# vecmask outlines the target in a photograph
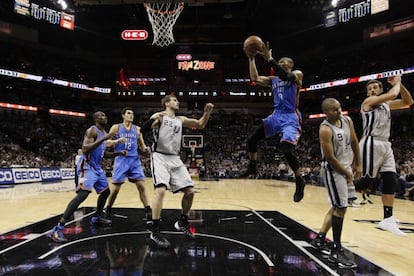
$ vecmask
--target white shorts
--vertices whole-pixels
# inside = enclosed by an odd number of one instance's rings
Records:
[[[393,152],[390,141],[376,139],[371,136],[366,137],[362,137],[359,144],[360,148],[363,165],[363,171],[362,176],[368,176],[371,178],[376,178],[379,172],[396,172],[396,166]]]
[[[337,172],[332,169],[328,162],[324,161],[321,166],[321,175],[325,185],[327,188],[329,196],[332,206],[339,208],[344,208],[348,207],[348,202],[349,196],[347,192],[352,191],[352,187],[348,187],[347,180],[345,176]]]
[[[168,155],[156,152],[153,152],[151,156],[151,169],[152,173],[153,183],[155,187],[159,186],[164,185],[174,193],[178,192],[185,188],[190,187],[194,187],[194,184],[188,171],[186,167],[178,155]]]

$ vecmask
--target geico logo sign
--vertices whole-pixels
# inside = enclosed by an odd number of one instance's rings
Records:
[[[39,179],[40,177],[39,171],[34,171],[29,170],[25,171],[18,171],[14,172],[15,179],[18,180],[35,179]]]
[[[75,171],[73,170],[62,170],[61,173],[62,177],[71,177],[75,175]]]
[[[11,171],[0,171],[0,181],[12,181],[13,179],[13,177]]]
[[[41,171],[41,175],[43,179],[54,178],[60,178],[61,174],[60,176],[60,171],[58,170],[44,170],[46,171]]]

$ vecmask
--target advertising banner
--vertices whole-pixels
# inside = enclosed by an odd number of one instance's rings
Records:
[[[61,173],[61,179],[63,180],[70,179],[74,179],[75,177],[75,169],[73,168],[62,168],[60,169]]]
[[[39,168],[11,168],[14,181],[15,184],[21,183],[40,182],[42,181],[41,173]]]
[[[51,167],[49,168],[40,168],[40,172],[42,180],[42,182],[61,181],[61,172],[59,168],[57,167]]]
[[[12,170],[9,168],[0,168],[0,185],[7,184],[13,184],[14,182]]]

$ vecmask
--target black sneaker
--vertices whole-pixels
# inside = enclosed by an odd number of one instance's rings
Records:
[[[350,268],[350,269],[358,267],[357,266],[357,264],[345,256],[344,251],[341,249],[332,249],[330,256],[328,257],[328,261],[336,265],[340,268]]]
[[[60,243],[64,243],[68,241],[66,237],[63,235],[63,231],[64,227],[62,226],[55,226],[48,235],[48,237],[52,239],[55,242]]]
[[[159,230],[153,230],[150,235],[150,239],[158,246],[162,248],[166,248],[170,247],[171,243],[160,234]]]
[[[297,179],[295,180],[296,184],[296,189],[294,195],[294,202],[300,202],[303,198],[304,196],[305,180],[300,176],[295,178]]]
[[[183,232],[186,236],[191,238],[195,238],[195,235],[191,232],[189,228],[189,224],[188,221],[178,220],[174,225],[175,229]]]
[[[325,255],[329,255],[331,252],[331,250],[328,244],[322,239],[317,237],[317,238],[314,239],[310,241],[310,244],[320,252]]]
[[[145,214],[145,220],[148,221],[152,221],[152,213],[151,209],[150,209],[146,211]]]
[[[257,162],[255,161],[250,161],[246,170],[242,171],[239,176],[242,178],[245,178],[251,175],[256,175],[258,173],[257,168]]]
[[[146,230],[151,231],[153,231],[154,227],[154,224],[152,220],[146,220],[144,221],[144,225],[146,229]]]
[[[112,226],[112,220],[105,218],[101,216],[93,216],[91,219],[90,224],[94,226]]]
[[[110,218],[112,217],[112,209],[111,207],[107,207],[107,208],[103,210],[103,212],[105,216],[105,217]]]

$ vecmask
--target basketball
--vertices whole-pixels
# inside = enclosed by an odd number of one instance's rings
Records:
[[[250,36],[246,39],[245,40],[243,44],[243,49],[247,56],[254,56],[258,53],[257,52],[262,50],[264,45],[263,41],[262,40],[259,36],[253,35],[251,36]]]

